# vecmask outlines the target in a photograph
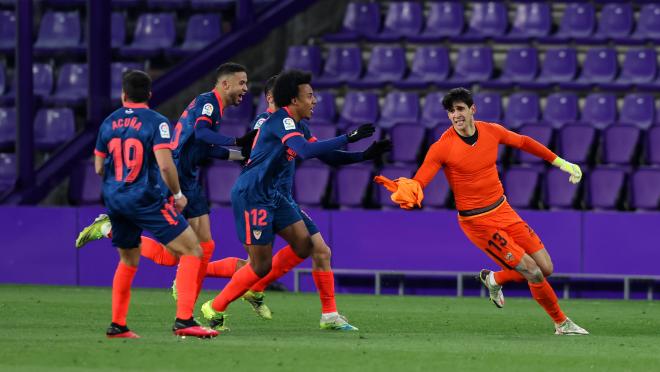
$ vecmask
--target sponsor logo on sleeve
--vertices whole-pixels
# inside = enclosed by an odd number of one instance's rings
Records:
[[[170,139],[170,132],[169,125],[165,122],[164,122],[159,125],[159,129],[161,138],[168,139]]]
[[[288,118],[284,118],[283,122],[285,131],[286,130],[294,130],[296,127],[294,120],[292,118],[286,117]]]
[[[263,124],[266,120],[265,118],[260,118],[255,124],[253,129],[260,129]]]
[[[210,103],[206,103],[203,107],[202,111],[202,115],[211,116],[214,109],[212,104]]]

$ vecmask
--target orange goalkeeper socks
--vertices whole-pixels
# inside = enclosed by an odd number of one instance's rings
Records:
[[[141,254],[142,256],[151,260],[157,264],[163,266],[174,266],[179,262],[178,258],[173,255],[159,242],[155,240],[145,236],[141,236]]]
[[[528,284],[533,297],[544,309],[553,320],[556,323],[561,323],[565,321],[566,317],[558,303],[558,299],[553,289],[547,280],[544,279],[542,283],[533,283],[529,282]]]
[[[112,293],[112,322],[126,327],[126,319],[130,302],[132,281],[137,271],[137,266],[130,266],[126,265],[120,261],[117,266],[113,280]]]
[[[337,308],[335,300],[334,283],[334,276],[332,271],[313,271],[312,274],[314,281],[318,291],[322,307],[322,314],[337,312]]]
[[[521,282],[526,280],[521,274],[514,270],[504,269],[506,270],[501,270],[493,273],[496,284],[501,286],[507,283],[512,282]]]

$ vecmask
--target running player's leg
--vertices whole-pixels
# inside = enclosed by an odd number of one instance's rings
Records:
[[[112,338],[138,338],[139,336],[128,329],[126,320],[130,303],[132,281],[137,271],[140,256],[139,241],[141,229],[129,220],[118,214],[115,214],[110,217],[115,221],[118,228],[118,232],[113,238],[113,245],[118,248],[120,259],[115,272],[112,289],[112,322],[106,332],[107,337]]]

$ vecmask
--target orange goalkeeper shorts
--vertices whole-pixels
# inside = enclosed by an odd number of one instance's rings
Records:
[[[506,200],[500,206],[488,212],[468,217],[458,215],[459,225],[470,241],[490,257],[503,268],[514,269],[520,262],[524,254],[532,254],[544,248],[542,241],[528,225],[511,207]]]

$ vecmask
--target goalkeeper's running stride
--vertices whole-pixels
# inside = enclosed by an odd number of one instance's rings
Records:
[[[587,335],[587,331],[576,324],[564,314],[559,305],[556,294],[546,279],[553,271],[552,261],[541,240],[511,207],[506,200],[496,166],[498,145],[503,144],[524,150],[549,162],[570,174],[569,181],[576,184],[580,181],[582,173],[579,167],[562,159],[532,138],[514,133],[497,124],[477,121],[473,117],[476,111],[471,92],[463,88],[454,88],[443,99],[443,104],[453,125],[430,148],[422,165],[413,179],[401,178],[393,181],[381,176],[376,177],[376,182],[382,184],[393,193],[392,200],[405,209],[420,206],[423,198],[423,188],[427,186],[442,167],[455,196],[459,225],[469,239],[503,269],[496,272],[481,270],[479,278],[489,291],[490,300],[500,309],[505,305],[501,288],[504,284],[514,281],[527,281],[533,297],[544,309],[555,323],[555,335]]]

